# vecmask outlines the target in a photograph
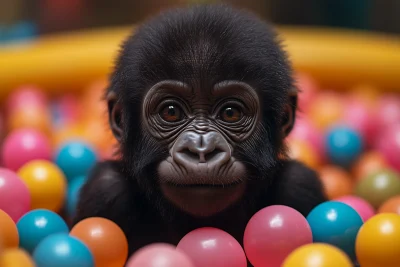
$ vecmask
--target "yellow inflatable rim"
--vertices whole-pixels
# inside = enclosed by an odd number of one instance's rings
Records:
[[[45,36],[28,43],[22,43],[17,45],[0,47],[0,100],[6,96],[12,89],[22,84],[34,84],[40,86],[50,94],[57,94],[74,90],[79,91],[94,79],[107,77],[111,69],[121,42],[131,31],[133,27],[120,27],[89,30]],[[294,27],[278,27],[283,42],[294,65],[295,69],[308,72],[313,75],[321,82],[322,86],[329,86],[333,89],[345,89],[361,82],[374,85],[384,90],[400,90],[400,40],[398,36],[389,36],[380,34],[324,28]]]

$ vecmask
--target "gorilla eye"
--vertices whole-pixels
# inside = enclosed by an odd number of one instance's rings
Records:
[[[182,111],[178,106],[174,105],[167,105],[167,106],[163,108],[160,115],[162,119],[168,122],[176,122],[182,119]]]
[[[221,112],[220,116],[222,120],[229,123],[233,123],[238,121],[242,118],[242,114],[241,110],[235,107],[225,107]]]

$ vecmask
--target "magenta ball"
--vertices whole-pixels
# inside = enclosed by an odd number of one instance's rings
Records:
[[[19,176],[14,172],[10,170],[4,168],[0,168],[0,210],[3,210],[5,212],[16,222],[26,213],[30,210],[31,200],[30,193],[27,187]]]
[[[358,212],[357,213],[360,215],[361,219],[362,217],[363,222],[365,222],[370,218],[375,215],[375,211],[373,207],[365,200],[359,197],[350,195],[349,196],[345,196],[335,199],[335,201],[341,202],[348,205]]]
[[[346,117],[345,115],[342,123],[352,128],[358,132],[362,137],[368,146],[372,146],[376,137],[377,133],[378,126],[378,122],[377,118],[375,114],[367,105],[360,101],[352,100],[347,103],[345,111]]]
[[[399,172],[400,172],[400,120],[397,124],[386,128],[379,137],[376,145],[376,149],[381,152],[384,157],[390,166]]]
[[[321,160],[324,161],[325,159],[325,148],[324,137],[321,131],[315,127],[311,121],[304,117],[299,116],[292,131],[289,136],[289,138],[294,138],[307,141],[310,145],[311,144]]]
[[[296,78],[296,85],[299,90],[298,101],[299,110],[302,112],[305,112],[312,101],[314,99],[317,92],[317,86],[315,80],[310,76],[304,73],[298,73],[295,78]]]
[[[45,160],[51,160],[51,145],[47,137],[37,130],[25,128],[21,128],[13,131],[5,138],[2,149],[1,153],[1,157],[3,161],[4,166],[9,169],[16,171],[23,165],[28,162],[32,160],[42,159]]]
[[[245,254],[241,246],[236,239],[224,231],[216,228],[206,227],[194,230],[190,232],[182,238],[177,246],[177,248],[187,255],[193,262],[195,267],[213,266],[214,267],[223,267],[227,266],[234,267],[247,267],[247,262]]]
[[[37,87],[32,85],[25,85],[13,90],[13,91],[6,100],[6,113],[9,114],[14,110],[22,108],[26,108],[28,106],[38,106],[45,107],[48,103],[46,94],[41,90]]]
[[[244,248],[248,259],[254,266],[271,267],[281,266],[282,262],[292,251],[301,246],[307,244],[312,243],[313,239],[311,229],[305,217],[300,213],[292,208],[281,205],[274,205],[265,208],[256,213],[247,224],[244,235]]]
[[[377,117],[379,122],[380,123],[379,128],[383,129],[387,127],[400,122],[400,97],[396,95],[388,94],[381,97],[378,103],[377,113]]]
[[[154,244],[148,245],[138,250],[135,254],[131,256],[126,265],[126,267],[195,267],[189,258],[182,252],[178,250],[173,246],[168,244],[160,243],[156,243]]]

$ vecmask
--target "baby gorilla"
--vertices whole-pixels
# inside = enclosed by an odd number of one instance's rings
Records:
[[[172,10],[152,19],[137,29],[124,43],[112,75],[107,95],[110,126],[119,143],[120,160],[101,162],[95,167],[81,192],[75,223],[87,217],[100,216],[116,222],[123,230],[128,238],[130,253],[145,245],[155,242],[165,242],[177,244],[182,237],[190,231],[203,226],[216,227],[228,232],[241,243],[246,224],[253,214],[268,205],[279,204],[291,206],[306,216],[313,207],[326,200],[315,172],[298,162],[288,159],[285,152],[284,138],[288,135],[294,125],[297,103],[297,91],[293,83],[291,66],[274,33],[270,26],[251,14],[222,5],[207,5]]]

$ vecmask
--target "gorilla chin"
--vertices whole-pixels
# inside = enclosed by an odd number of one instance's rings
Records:
[[[176,163],[170,160],[166,160],[160,164],[158,171],[160,179],[160,188],[165,198],[175,206],[181,210],[195,217],[210,217],[228,208],[235,203],[239,201],[244,194],[246,187],[246,179],[241,177],[245,177],[245,170],[244,165],[232,158],[228,164],[212,167],[202,164],[196,168],[182,174],[182,168],[177,167]],[[168,178],[175,177],[175,179]]]

